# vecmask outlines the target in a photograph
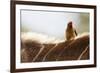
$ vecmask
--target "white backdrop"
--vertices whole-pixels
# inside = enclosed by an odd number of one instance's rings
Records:
[[[10,0],[0,0],[0,73],[10,73]],[[79,73],[99,73],[100,71],[100,56],[99,58],[100,52],[99,54],[100,50],[99,48],[100,48],[99,44],[100,42],[100,37],[99,39],[100,35],[99,33],[100,31],[100,24],[99,26],[100,22],[100,0],[33,0],[36,1],[51,2],[62,3],[66,3],[81,4],[86,4],[93,5],[97,5],[97,25],[98,23],[97,27],[98,31],[97,29],[98,33],[97,31],[98,36],[96,37],[98,37],[97,42],[97,62],[98,60],[97,64],[97,68],[90,68],[74,69],[70,69],[66,70],[68,69],[62,70],[58,70],[46,71],[42,71],[34,72],[35,73],[57,73],[55,72],[59,73],[63,72],[64,73],[76,73],[74,72]],[[33,73],[33,72],[29,72],[32,73]]]

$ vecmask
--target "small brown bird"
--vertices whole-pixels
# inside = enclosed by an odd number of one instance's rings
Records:
[[[76,29],[73,27],[73,25],[72,21],[70,21],[67,26],[67,28],[65,32],[65,36],[67,41],[69,40],[73,40],[77,35]]]

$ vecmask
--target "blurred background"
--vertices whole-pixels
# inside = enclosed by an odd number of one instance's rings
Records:
[[[65,12],[61,11],[63,12],[46,11],[39,11],[25,10],[21,10],[21,32],[33,32],[38,33],[45,34],[49,36],[55,37],[60,39],[64,39],[65,38],[64,33],[65,35],[65,30],[67,27],[67,23],[71,21],[73,22],[73,26],[75,27],[77,32],[79,33],[77,34],[81,34],[85,32],[89,32],[89,13],[81,13],[69,12]]]

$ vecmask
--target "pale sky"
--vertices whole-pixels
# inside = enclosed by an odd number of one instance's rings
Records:
[[[24,25],[25,29],[27,26],[28,30],[29,28],[31,32],[41,33],[46,34],[49,36],[53,36],[59,38],[64,38],[65,29],[67,28],[67,23],[70,21],[72,21],[76,27],[77,26],[80,24],[80,13],[66,12],[59,12],[45,11],[33,11],[25,10],[21,10],[21,23],[22,27],[21,25],[22,28]]]

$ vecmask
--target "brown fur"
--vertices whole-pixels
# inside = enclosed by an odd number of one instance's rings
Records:
[[[39,52],[42,46],[44,46],[44,49],[38,56],[35,60],[34,62],[50,61],[56,61],[71,60],[78,60],[79,56],[82,55],[80,59],[80,60],[89,59],[89,47],[87,49],[85,53],[83,53],[83,54],[81,53],[87,48],[85,47],[89,46],[89,39],[89,35],[85,35],[80,37],[79,37],[76,39],[68,41],[65,41],[61,43],[56,44],[58,45],[54,44],[50,44],[50,43],[48,44],[44,43],[46,44],[41,44],[35,41],[27,40],[26,42],[22,42],[23,46],[22,44],[21,55],[21,62],[33,62],[33,60]],[[44,58],[45,56],[45,60]]]

